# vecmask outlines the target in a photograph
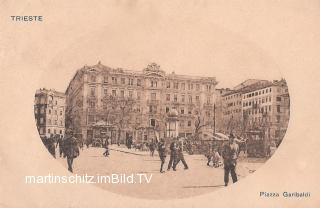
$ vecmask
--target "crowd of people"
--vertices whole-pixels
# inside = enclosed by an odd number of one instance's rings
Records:
[[[184,169],[188,169],[188,166],[184,158],[183,151],[183,143],[178,141],[178,139],[176,138],[174,138],[170,145],[170,156],[167,169],[168,172],[171,168],[175,171],[178,164],[181,161],[184,166]],[[162,173],[166,172],[163,169],[164,164],[166,159],[167,152],[166,151],[166,146],[165,141],[164,139],[160,139],[160,141],[158,145],[158,149],[159,155],[161,161],[160,172]]]
[[[237,182],[236,166],[239,153],[239,145],[235,142],[235,138],[233,134],[230,134],[229,141],[223,144],[219,150],[218,147],[209,145],[208,151],[205,155],[207,158],[207,166],[210,166],[211,162],[213,167],[217,168],[223,166],[224,168],[224,178],[225,186],[227,186],[229,182],[229,174],[231,176],[233,183]],[[151,140],[151,142],[144,144],[150,150],[150,156],[154,156],[155,149],[158,151],[160,159],[160,173],[165,173],[164,166],[168,154],[169,156],[168,166],[166,170],[168,171],[172,170],[177,171],[177,165],[181,162],[183,165],[185,170],[190,169],[184,157],[184,148],[188,148],[188,143],[185,143],[177,138],[170,138],[168,146],[163,138],[160,141],[155,140]],[[83,149],[84,141],[79,141],[73,134],[73,130],[66,130],[65,136],[51,134],[49,137],[42,137],[42,141],[52,156],[56,158],[56,148],[59,148],[59,157],[67,158],[68,170],[73,173],[73,160],[80,155],[80,148]],[[108,136],[100,142],[105,150],[102,156],[108,157],[110,154],[109,146],[111,142],[110,138]],[[126,145],[128,149],[136,146],[130,137],[126,141]],[[86,143],[87,147],[89,147],[90,143]]]
[[[59,148],[59,156],[65,158],[67,158],[68,170],[73,173],[73,160],[80,155],[80,148],[83,148],[83,143],[75,138],[72,130],[67,130],[64,137],[60,135],[56,135],[50,134],[50,136],[44,136],[41,138],[43,143],[53,157],[56,158],[56,148]]]

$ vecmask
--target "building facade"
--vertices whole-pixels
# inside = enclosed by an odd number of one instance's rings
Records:
[[[234,91],[229,88],[218,88],[220,89],[215,89],[215,130],[216,132],[225,133],[225,128],[226,124],[225,119],[225,114],[224,116],[226,104],[224,95],[228,93],[230,93]]]
[[[194,133],[196,120],[206,123],[206,127],[212,127],[213,115],[213,108],[215,99],[214,92],[217,82],[214,77],[203,77],[180,75],[173,73],[167,74],[155,63],[149,64],[146,68],[141,71],[135,71],[120,69],[114,69],[103,65],[99,62],[96,66],[85,66],[77,71],[70,83],[66,91],[66,100],[67,104],[66,117],[67,115],[66,125],[74,130],[78,136],[84,139],[91,139],[98,136],[99,132],[93,132],[93,128],[94,124],[102,120],[106,122],[109,127],[109,135],[112,137],[119,137],[122,143],[129,134],[136,140],[145,141],[151,138],[157,138],[165,136],[167,114],[173,109],[178,112],[179,136],[187,136]]]
[[[267,129],[266,135],[272,140],[281,140],[284,136],[287,129],[290,115],[290,101],[288,89],[286,81],[282,79],[283,80],[278,81],[274,81],[268,84],[261,86],[245,90],[242,97],[243,99],[243,107],[242,112],[248,127],[247,128],[253,129],[258,127]]]
[[[240,135],[243,128],[242,106],[242,91],[240,90],[233,90],[233,91],[226,93],[222,96],[223,102],[222,108],[223,116],[222,125],[225,126],[225,130],[223,133],[231,132]]]
[[[253,130],[264,130],[267,137],[271,140],[281,140],[285,134],[288,125],[290,114],[290,99],[286,81],[283,79],[279,81],[253,80],[246,81],[237,86],[234,90],[224,93],[221,97],[222,104],[218,111],[221,111],[223,118],[220,122],[220,126],[223,126],[221,131],[228,134],[232,132],[238,135],[244,135],[246,131]],[[241,88],[238,86],[244,86]]]
[[[51,134],[55,134],[64,135],[65,129],[65,116],[66,98],[64,93],[53,90],[44,89],[40,89],[36,91],[35,98],[34,111],[37,128],[40,136],[48,136]]]

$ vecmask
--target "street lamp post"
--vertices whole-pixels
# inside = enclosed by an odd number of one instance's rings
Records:
[[[214,115],[214,135],[216,132],[216,106],[214,102],[214,113],[213,111]]]

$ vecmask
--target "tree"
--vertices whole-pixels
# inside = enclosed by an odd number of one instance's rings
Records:
[[[199,139],[199,136],[201,132],[201,129],[206,126],[209,126],[210,124],[210,122],[209,121],[205,121],[205,118],[203,116],[199,115],[196,118],[194,125],[195,125],[194,135],[194,139],[197,140]]]
[[[117,137],[117,141],[118,145],[120,143],[121,131],[126,127],[132,126],[134,122],[132,122],[132,120],[134,116],[134,109],[135,101],[131,98],[125,97],[107,96],[102,99],[102,102],[103,106],[101,110],[102,114],[107,122],[116,127],[118,132]]]

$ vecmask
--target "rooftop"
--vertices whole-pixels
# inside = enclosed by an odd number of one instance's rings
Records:
[[[65,97],[65,94],[62,92],[56,91],[55,89],[51,89],[41,88],[37,90],[36,91],[35,95],[44,94],[49,94],[57,96]]]

